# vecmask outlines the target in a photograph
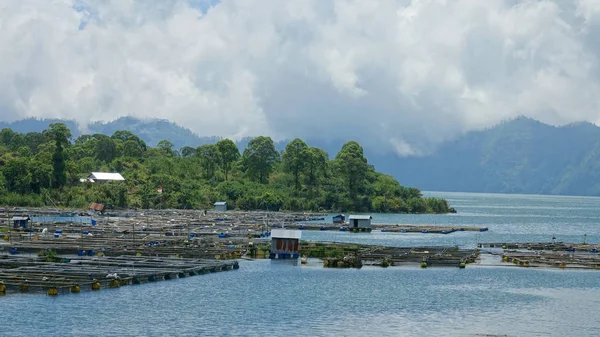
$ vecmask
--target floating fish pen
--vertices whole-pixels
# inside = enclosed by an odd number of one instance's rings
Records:
[[[464,231],[472,231],[483,232],[488,231],[488,227],[476,226],[465,226],[455,227],[431,225],[403,225],[381,224],[372,224],[370,229],[361,231],[362,232],[370,232],[373,230],[380,230],[381,232],[400,233],[411,233],[434,234],[447,234]],[[350,231],[354,230],[347,225],[331,224],[309,223],[304,223],[302,224],[294,224],[286,225],[286,229],[308,230],[331,231]]]
[[[598,249],[597,245],[586,244],[582,243],[549,242],[536,242],[514,243],[505,243],[479,243],[478,246],[480,248],[497,248],[513,250],[523,250],[546,251],[589,251],[593,253],[597,253]]]
[[[111,256],[128,255],[162,257],[175,257],[221,259],[239,258],[249,253],[255,245],[263,246],[269,241],[265,240],[232,239],[224,240],[215,239],[195,240],[185,240],[169,238],[148,238],[133,240],[129,238],[108,238],[98,237],[68,238],[57,239],[41,239],[29,241],[27,240],[0,245],[0,251],[12,255],[20,255],[27,254],[31,255],[42,254],[50,249],[59,255],[86,256]]]
[[[183,259],[155,258],[124,256],[118,257],[81,257],[66,259],[61,263],[47,262],[41,258],[29,258],[5,256],[0,256],[0,296],[9,293],[25,293],[32,292],[53,295],[75,293],[86,290],[98,290],[108,288],[116,288],[127,285],[147,283],[180,278],[222,271],[238,269],[239,265],[237,261],[229,262],[199,259]]]
[[[457,247],[390,247],[382,246],[336,243],[332,243],[311,242],[309,243],[303,243],[301,250],[303,256],[322,258],[324,267],[333,268],[344,268],[370,266],[379,266],[383,267],[409,265],[420,265],[421,267],[438,266],[450,266],[454,267],[465,268],[467,264],[474,263],[479,255],[479,250],[467,249],[461,249]]]
[[[467,231],[485,232],[489,230],[487,227],[477,226],[449,226],[427,225],[402,225],[398,224],[394,225],[380,225],[374,224],[373,227],[379,229],[383,232],[406,233],[413,233],[436,234],[448,234],[456,232]]]
[[[417,264],[424,268],[432,266],[453,266],[461,268],[465,268],[467,264],[474,263],[479,255],[479,250],[465,249],[460,249],[457,247],[409,247],[377,247],[359,254],[365,265],[395,266]]]
[[[587,269],[593,269],[600,270],[600,256],[596,245],[567,243],[558,242],[560,243],[520,243],[482,244],[481,247],[497,248],[501,248],[503,252],[489,253],[495,255],[500,255],[502,263],[510,263],[522,267],[531,267]]]

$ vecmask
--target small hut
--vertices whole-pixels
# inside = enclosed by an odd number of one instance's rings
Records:
[[[351,231],[358,232],[370,232],[371,230],[371,223],[372,217],[369,215],[350,215],[349,218],[349,228]]]
[[[225,202],[215,202],[214,205],[214,210],[218,212],[223,212],[227,211],[227,203]]]
[[[29,225],[30,217],[26,216],[13,216],[11,220],[13,223],[13,229],[17,229],[21,228],[24,229],[28,229],[29,227]]]
[[[332,219],[334,224],[343,224],[345,221],[345,215],[341,214],[340,214],[333,216],[333,218]]]
[[[301,236],[301,230],[273,229],[271,232],[272,243],[271,248],[270,259],[297,259],[299,256],[299,243]]]

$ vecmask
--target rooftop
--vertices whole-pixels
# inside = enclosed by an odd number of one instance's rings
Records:
[[[123,181],[125,180],[123,176],[121,174],[117,173],[94,172],[93,172],[92,172],[88,178],[91,180],[102,180],[119,181]]]
[[[222,206],[228,204],[225,202],[216,202],[215,201],[214,206]]]
[[[351,220],[355,219],[360,220],[369,220],[373,218],[369,215],[350,215],[349,218]]]
[[[301,237],[301,231],[299,230],[276,229],[275,229],[271,229],[271,237],[274,238],[279,238],[296,239],[300,239]]]

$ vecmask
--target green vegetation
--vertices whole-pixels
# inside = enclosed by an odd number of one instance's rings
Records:
[[[71,131],[63,123],[53,123],[43,132],[16,133],[7,128],[0,131],[0,204],[14,206],[59,206],[82,208],[93,202],[109,204],[116,208],[211,208],[214,201],[227,201],[230,208],[245,210],[341,211],[419,213],[445,213],[452,211],[445,200],[424,198],[418,189],[403,187],[391,176],[376,172],[364,156],[362,147],[356,142],[347,142],[332,161],[325,151],[309,146],[300,139],[292,140],[280,154],[270,138],[262,136],[251,139],[241,155],[236,144],[227,139],[197,147],[184,146],[178,151],[174,149],[174,144],[167,140],[158,141],[156,148],[151,147],[130,131],[117,130],[110,137],[102,134],[82,135],[72,141]],[[120,172],[127,181],[104,184],[79,181],[90,172]],[[160,186],[164,192],[157,192]]]

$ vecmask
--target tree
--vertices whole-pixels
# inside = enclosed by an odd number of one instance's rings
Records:
[[[212,144],[207,144],[199,146],[196,150],[196,152],[201,161],[205,176],[207,180],[211,179],[214,175],[219,159],[219,154],[216,145]]]
[[[141,158],[143,154],[143,150],[139,144],[139,143],[134,140],[131,139],[127,140],[123,143],[123,156],[135,158]]]
[[[273,142],[270,137],[260,136],[250,140],[247,147],[244,151],[242,158],[242,164],[246,171],[249,177],[253,180],[263,184],[267,182],[269,176],[273,169],[273,166],[279,158],[279,154],[276,150]]]
[[[71,132],[65,124],[61,123],[52,123],[47,130],[44,131],[44,135],[50,139],[54,140],[56,147],[52,156],[53,168],[53,172],[52,187],[59,188],[65,185],[67,180],[65,158],[64,148],[69,144],[69,140],[71,137]]]
[[[315,187],[319,185],[320,177],[324,176],[326,171],[328,159],[328,154],[323,150],[318,148],[312,147],[308,147],[307,151],[305,168],[305,172],[307,180],[307,185],[311,187]]]
[[[98,140],[96,147],[96,158],[107,163],[109,163],[116,157],[117,153],[117,148],[114,140],[105,135],[97,134],[93,137]]]
[[[146,143],[142,140],[136,135],[129,131],[125,130],[119,130],[114,133],[111,137],[113,140],[119,140],[124,143],[128,141],[133,141],[137,143],[143,152],[146,151],[147,147]]]
[[[282,161],[285,171],[292,174],[294,178],[295,189],[298,190],[300,189],[300,176],[305,166],[307,160],[308,154],[308,147],[304,141],[298,138],[296,138],[287,145],[282,157]]]
[[[183,146],[180,151],[183,158],[184,157],[190,157],[196,154],[196,149],[192,148],[194,147],[187,146]]]
[[[163,154],[171,157],[172,156],[175,154],[173,150],[174,144],[171,142],[167,140],[161,140],[157,145],[157,149],[161,150]]]
[[[10,142],[16,133],[11,129],[9,128],[3,128],[0,132],[0,144],[2,144],[7,146],[11,143]]]
[[[239,150],[237,146],[234,142],[229,139],[224,139],[217,142],[216,145],[217,149],[218,149],[221,166],[224,172],[225,180],[228,180],[228,174],[231,170],[233,164],[240,159],[240,155]]]
[[[34,154],[38,152],[38,146],[44,142],[44,137],[42,133],[36,132],[30,132],[24,135],[26,145],[29,147]]]
[[[27,171],[28,165],[28,159],[23,159],[19,158],[8,161],[3,168],[3,174],[5,178],[5,183],[8,191],[23,194],[30,192],[31,174]]]
[[[355,198],[363,186],[363,180],[367,177],[368,167],[367,160],[363,154],[363,149],[356,141],[351,141],[346,143],[345,143],[340,151],[337,155],[335,161],[337,172],[342,176],[346,183],[348,192],[351,198]]]

